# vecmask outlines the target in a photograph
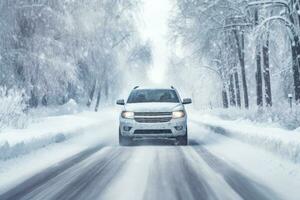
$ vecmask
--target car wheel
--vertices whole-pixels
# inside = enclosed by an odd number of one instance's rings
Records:
[[[178,136],[176,139],[179,145],[183,146],[187,146],[188,144],[188,135],[186,131],[186,134],[183,136]]]
[[[128,146],[132,145],[132,139],[128,137],[122,135],[120,129],[119,132],[119,145],[124,146]]]

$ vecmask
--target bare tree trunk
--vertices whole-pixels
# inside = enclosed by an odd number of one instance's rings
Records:
[[[299,37],[296,32],[292,30],[293,32],[293,41],[291,41],[292,56],[293,62],[293,73],[294,83],[295,99],[296,103],[300,103],[300,76],[299,72],[300,62],[300,44]],[[290,13],[290,21],[296,26],[292,13]]]
[[[298,0],[297,4],[298,2],[298,5],[297,6],[293,6],[295,7],[298,20],[298,26],[300,26],[300,6],[299,8],[300,4],[300,0]]]
[[[38,107],[39,101],[38,103],[38,98],[35,92],[35,89],[31,90],[30,93],[29,106],[30,108],[34,108]]]
[[[245,108],[249,109],[249,103],[248,90],[246,78],[245,64],[244,47],[244,35],[243,31],[240,35],[241,35],[241,39],[239,39],[239,34],[238,36],[237,30],[233,29],[235,30],[233,30],[236,41],[238,54],[239,59],[241,68],[242,82],[244,94],[244,100]]]
[[[47,96],[45,95],[43,95],[42,100],[41,102],[43,106],[47,106],[48,104]]]
[[[292,51],[293,67],[293,74],[294,82],[295,98],[296,102],[299,103],[300,99],[300,81],[299,66],[299,62],[298,55],[299,57],[297,50],[297,46],[292,41]]]
[[[95,108],[95,112],[99,111],[98,110],[101,97],[101,88],[99,88],[97,96],[97,99]]]
[[[90,107],[93,99],[96,87],[96,81],[94,81],[94,83],[92,87],[92,90],[90,91],[89,98],[87,104],[88,107]]]
[[[109,94],[109,87],[108,82],[109,81],[105,80],[104,85],[104,94],[107,101]]]
[[[262,77],[261,60],[261,52],[260,45],[257,45],[256,50],[256,87],[257,101],[257,105],[261,107],[263,106],[263,88]]]
[[[237,106],[241,107],[241,97],[240,92],[239,81],[238,72],[235,72],[234,75],[235,81],[236,95]]]
[[[257,106],[262,107],[263,105],[263,90],[262,75],[261,58],[261,46],[258,44],[256,44],[256,72],[255,77],[256,75],[256,88],[257,102]],[[254,18],[254,22],[256,27],[259,23],[259,20],[258,9],[255,9]]]
[[[228,108],[229,106],[228,98],[226,88],[224,84],[222,91],[222,96],[223,104],[223,108]]]
[[[234,81],[234,77],[231,73],[230,78],[229,91],[230,101],[230,105],[232,106],[236,106],[236,99],[235,94]]]
[[[269,57],[269,40],[268,37],[263,47],[263,56],[264,72],[263,72],[265,87],[265,98],[267,108],[272,106],[272,100],[271,85],[270,74]]]

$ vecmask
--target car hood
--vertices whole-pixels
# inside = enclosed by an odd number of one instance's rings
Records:
[[[141,112],[170,112],[178,110],[183,110],[184,108],[182,104],[180,103],[130,103],[125,105],[125,109],[126,111]]]

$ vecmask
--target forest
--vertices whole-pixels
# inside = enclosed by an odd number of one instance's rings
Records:
[[[221,106],[218,100],[212,103],[225,108],[232,107],[248,108],[253,107],[268,107],[277,106],[289,102],[292,97],[294,103],[300,103],[300,89],[299,66],[300,62],[299,23],[299,1],[293,0],[288,1],[282,0],[263,0],[259,1],[243,0],[177,0],[176,5],[173,9],[173,15],[169,23],[172,34],[170,39],[183,47],[185,51],[181,57],[175,55],[170,62],[177,70],[185,71],[190,66],[191,70],[201,71],[202,76],[209,74],[214,77],[213,81],[218,90],[215,95],[222,97]],[[187,87],[193,87],[193,82]],[[205,87],[201,90],[211,90]],[[207,81],[204,76],[202,80]]]
[[[154,46],[150,39],[142,38],[140,25],[143,17],[142,0],[84,0],[80,1],[70,0],[1,0],[0,5],[0,99],[2,118],[1,123],[9,124],[32,109],[41,107],[58,106],[74,100],[77,104],[86,106],[95,111],[99,110],[99,105],[112,105],[116,98],[133,86],[151,82],[148,70],[152,68],[155,59],[154,55],[160,47]],[[300,101],[300,29],[299,0],[173,0],[169,2],[171,7],[167,22],[168,32],[167,37],[169,55],[159,55],[167,58],[167,63],[163,83],[175,86],[193,98],[195,109],[219,109],[231,116],[236,114],[254,120],[264,120],[279,121],[295,128],[300,122],[298,105]]]
[[[12,96],[10,102],[17,104],[10,106],[16,108],[21,102],[25,105],[20,109],[51,105],[61,105],[72,99],[79,103],[90,105],[93,99],[97,99],[96,111],[101,100],[106,101],[114,99],[115,95],[121,90],[121,86],[128,82],[124,79],[129,74],[142,80],[145,75],[145,69],[151,61],[151,44],[140,39],[136,24],[136,14],[139,10],[139,0],[83,0],[79,1],[61,0],[0,0],[0,7],[0,83],[2,100],[6,96]]]

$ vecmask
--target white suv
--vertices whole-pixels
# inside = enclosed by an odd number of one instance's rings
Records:
[[[183,145],[187,145],[188,141],[187,126],[187,114],[184,105],[192,103],[192,100],[188,98],[181,100],[177,91],[174,87],[168,88],[159,88],[155,89],[134,87],[126,103],[123,99],[117,101],[117,104],[124,106],[120,116],[119,137],[119,141],[120,145],[130,145],[133,141],[149,139],[170,139],[174,140],[176,144]]]

